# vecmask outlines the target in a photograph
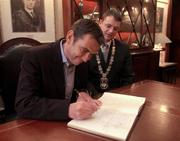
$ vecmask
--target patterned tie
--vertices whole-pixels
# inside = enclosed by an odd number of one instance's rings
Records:
[[[109,50],[109,46],[110,45],[106,44],[102,47],[102,50],[104,57],[105,62],[107,62],[108,54]]]

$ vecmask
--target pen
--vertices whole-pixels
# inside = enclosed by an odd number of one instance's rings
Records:
[[[91,98],[91,92],[89,92],[89,91],[85,89],[81,89],[80,91],[76,89],[73,90],[75,91],[77,95],[77,99],[78,97],[80,92],[86,92]]]
[[[77,101],[80,97],[81,100],[88,102],[90,102],[91,106],[92,104],[94,108],[99,109],[102,104],[100,101],[94,100],[94,99],[91,94],[92,94],[92,93],[85,89],[81,89],[81,90],[74,89],[74,91],[78,94],[76,95]],[[86,96],[82,95],[81,94],[79,98],[79,93],[81,92],[86,92],[90,97],[90,98]]]
[[[79,91],[76,89],[73,90],[76,92],[76,97],[77,99],[79,95]]]

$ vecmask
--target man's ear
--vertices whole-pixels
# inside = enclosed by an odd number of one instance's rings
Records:
[[[74,38],[74,34],[73,30],[69,30],[67,33],[66,38],[66,42],[69,43],[72,41],[73,41]]]

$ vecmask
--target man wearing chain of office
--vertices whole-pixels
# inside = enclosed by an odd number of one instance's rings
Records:
[[[130,84],[133,82],[134,73],[133,73],[131,56],[130,54],[129,47],[127,44],[123,43],[118,40],[114,39],[120,28],[121,21],[121,17],[120,13],[117,9],[113,8],[111,8],[103,14],[102,19],[100,19],[99,24],[103,32],[106,43],[106,45],[102,45],[97,55],[96,55],[90,60],[89,65],[89,89],[95,93],[102,93],[109,90]]]

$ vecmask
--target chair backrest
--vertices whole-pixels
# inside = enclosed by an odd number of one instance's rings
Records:
[[[20,38],[14,38],[7,41],[0,45],[0,55],[4,54],[4,52],[6,52],[8,50],[17,46],[21,46],[25,45],[30,46],[36,46],[42,44],[38,41],[30,38],[22,37],[18,37]]]
[[[2,45],[1,51],[3,50],[2,54],[0,56],[0,90],[1,88],[0,94],[4,103],[5,107],[5,111],[6,115],[15,113],[14,107],[16,91],[17,87],[18,79],[20,70],[20,66],[23,55],[27,50],[28,49],[33,46],[40,45],[41,43],[36,41],[36,40],[25,38],[17,38],[8,41],[3,44]],[[5,48],[6,46],[6,50]]]

